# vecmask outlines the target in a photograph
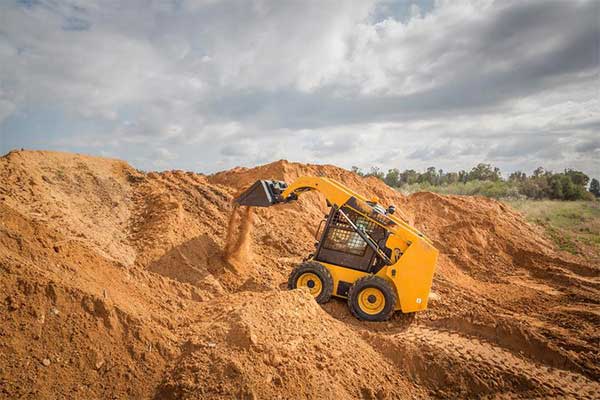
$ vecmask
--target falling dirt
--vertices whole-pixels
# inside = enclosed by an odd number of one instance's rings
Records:
[[[118,160],[54,152],[18,151],[0,158],[0,399],[102,398],[195,399],[266,398],[392,399],[403,398],[600,398],[600,288],[599,267],[582,258],[561,252],[535,228],[507,206],[491,199],[419,193],[405,197],[374,178],[363,178],[335,166],[298,164],[280,161],[254,168],[237,168],[208,176],[180,171],[143,173]],[[434,241],[441,254],[429,308],[409,323],[399,314],[386,323],[369,323],[353,319],[343,301],[334,300],[320,307],[304,290],[285,291],[286,276],[313,248],[315,230],[328,210],[321,195],[307,192],[297,202],[252,210],[231,207],[234,195],[258,179],[277,179],[289,182],[302,175],[327,176],[340,181],[364,195],[378,197],[385,206],[393,204]]]
[[[232,210],[228,221],[227,234],[225,242],[224,255],[225,261],[232,265],[238,272],[243,273],[243,266],[251,259],[251,232],[253,221],[253,209],[250,207],[244,207],[234,206]]]

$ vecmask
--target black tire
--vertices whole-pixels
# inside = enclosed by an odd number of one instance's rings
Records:
[[[322,304],[328,302],[332,296],[333,288],[333,280],[330,271],[320,263],[313,261],[308,261],[300,264],[294,268],[289,277],[288,282],[288,289],[292,290],[297,288],[298,281],[301,276],[308,273],[311,273],[315,275],[319,278],[322,288],[320,293],[315,298],[318,304]]]
[[[348,294],[348,305],[351,312],[358,319],[370,321],[383,321],[389,319],[394,313],[397,301],[395,289],[390,282],[380,277],[373,275],[369,275],[359,279],[350,287]],[[360,293],[369,288],[378,290],[383,297],[384,301],[380,311],[374,313],[370,313],[364,310],[360,305]]]

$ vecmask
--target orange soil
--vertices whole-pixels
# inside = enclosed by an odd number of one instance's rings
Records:
[[[600,296],[598,265],[558,251],[540,232],[507,206],[491,199],[420,193],[405,197],[373,178],[364,179],[338,167],[277,162],[251,169],[239,168],[207,176],[180,171],[144,174],[121,161],[56,152],[20,151],[0,157],[0,398],[324,398],[553,397],[599,398],[600,358],[599,352]],[[377,196],[384,205],[395,204],[411,222],[433,239],[441,254],[429,309],[409,323],[399,314],[387,323],[365,323],[352,318],[343,301],[333,300],[321,308],[303,290],[285,291],[288,272],[311,251],[316,227],[328,210],[319,194],[309,193],[296,202],[265,209],[232,209],[231,201],[236,192],[260,178],[290,181],[301,175],[322,175],[337,179],[368,197]]]

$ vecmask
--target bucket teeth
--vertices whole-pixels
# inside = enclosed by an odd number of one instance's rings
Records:
[[[281,181],[259,180],[236,198],[234,200],[235,203],[245,206],[268,207],[279,202],[283,201],[281,194],[287,187],[286,183]]]

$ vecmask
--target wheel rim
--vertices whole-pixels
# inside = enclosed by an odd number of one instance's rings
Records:
[[[382,291],[376,288],[369,287],[364,289],[359,293],[358,298],[358,304],[361,310],[366,313],[370,315],[375,315],[383,311],[385,304],[385,297]]]
[[[314,297],[318,297],[322,290],[323,285],[321,279],[317,275],[313,273],[307,272],[299,276],[297,280],[297,287],[303,287],[308,288],[310,294]]]

